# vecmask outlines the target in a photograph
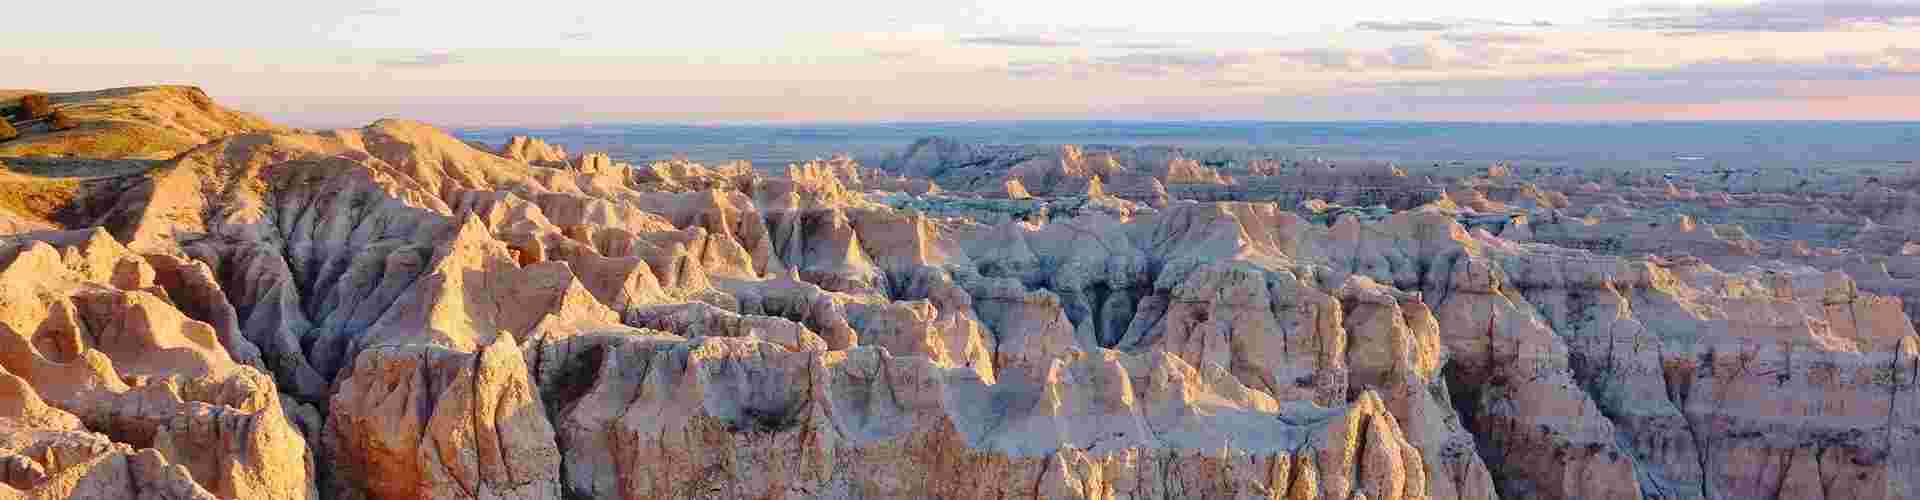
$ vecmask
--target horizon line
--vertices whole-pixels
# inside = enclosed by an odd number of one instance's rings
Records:
[[[700,128],[750,127],[765,128],[831,126],[869,127],[874,126],[978,126],[1052,124],[1197,125],[1257,125],[1280,124],[1308,125],[1325,124],[1345,125],[1356,124],[1517,125],[1625,125],[1648,124],[1837,124],[1920,125],[1920,119],[1799,119],[1785,118],[1751,119],[1731,118],[1727,119],[1675,118],[1522,120],[1386,119],[1199,119],[1057,118],[957,120],[883,120],[719,121],[615,120],[572,122],[537,122],[506,124],[442,122],[404,118],[380,118],[356,126],[310,125],[281,120],[294,128],[318,129],[360,128],[383,119],[400,119],[416,121],[451,130],[586,128],[600,126],[646,126]]]

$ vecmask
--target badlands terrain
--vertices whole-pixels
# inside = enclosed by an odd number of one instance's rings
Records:
[[[424,123],[388,119],[350,130],[296,130],[223,108],[195,87],[149,87],[49,95],[54,118],[25,113],[25,92],[0,92],[0,328],[0,499],[1028,498],[1525,499],[1920,499],[1920,343],[1913,320],[1920,297],[1920,177],[1535,170],[1497,165],[1413,167],[1242,159],[1203,162],[1174,148],[1014,147],[925,139],[875,165],[838,158],[787,166],[666,162],[634,166],[521,136],[503,144],[468,144]]]

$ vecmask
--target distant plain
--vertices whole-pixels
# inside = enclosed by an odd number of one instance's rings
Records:
[[[771,125],[600,124],[550,128],[456,128],[457,137],[497,144],[514,135],[534,135],[573,150],[607,151],[617,160],[641,163],[680,156],[705,163],[747,159],[762,169],[843,153],[869,163],[900,152],[918,138],[939,136],[971,144],[1048,145],[1177,146],[1202,159],[1210,153],[1295,160],[1362,161],[1392,162],[1408,166],[1461,163],[1477,166],[1506,161],[1518,167],[1656,169],[1829,169],[1833,168],[1902,169],[1920,161],[1920,122],[1837,122],[1807,121],[1482,123],[1460,122],[1161,122],[1139,121],[1039,121],[1027,122]]]

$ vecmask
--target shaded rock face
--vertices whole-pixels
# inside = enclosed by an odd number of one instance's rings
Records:
[[[43,235],[46,239],[12,237],[5,243],[0,262],[0,352],[0,458],[7,468],[0,494],[30,498],[316,498],[313,458],[306,440],[269,376],[231,356],[222,341],[235,341],[235,348],[251,349],[229,331],[176,309],[170,290],[157,282],[157,269],[103,232]],[[220,293],[217,283],[203,282],[175,287],[182,292]]]
[[[350,131],[241,133],[210,140],[160,164],[86,223],[0,237],[0,498],[1216,498],[1357,499],[1914,498],[1920,345],[1901,299],[1873,293],[1851,274],[1786,263],[1731,271],[1662,257],[1626,259],[1521,241],[1516,218],[1491,233],[1476,208],[1572,206],[1549,189],[1469,190],[1363,214],[1326,209],[1366,193],[1315,196],[1320,203],[1177,200],[1185,188],[1220,191],[1302,176],[1328,186],[1429,185],[1396,168],[1343,170],[1262,163],[1250,182],[1171,150],[995,149],[924,140],[888,167],[950,188],[869,172],[845,157],[792,166],[779,174],[674,161],[634,168],[593,153],[574,157],[529,137],[481,149],[420,123],[388,120]]]
[[[336,468],[328,472],[331,481],[324,486],[336,498],[559,498],[557,474],[560,458],[550,423],[517,344],[510,335],[503,335],[477,353],[462,353],[425,346],[385,347],[369,350],[357,358],[353,371],[341,379],[331,402],[328,424],[322,438]]]
[[[597,339],[597,355],[583,358],[591,389],[563,406],[559,437],[571,451],[566,483],[569,491],[596,498],[733,497],[1036,498],[1185,497],[1211,495],[1280,497],[1296,491],[1308,498],[1342,498],[1361,490],[1386,498],[1425,498],[1422,459],[1398,432],[1376,395],[1366,394],[1349,406],[1303,410],[1298,424],[1274,424],[1280,405],[1219,372],[1204,373],[1166,355],[1085,357],[1008,375],[989,385],[971,371],[940,366],[924,356],[896,357],[875,347],[825,352],[790,352],[762,343],[720,338],[664,345],[655,340]],[[1227,450],[1178,449],[1230,435],[1240,444]],[[1315,453],[1294,448],[1303,444],[1337,451]]]

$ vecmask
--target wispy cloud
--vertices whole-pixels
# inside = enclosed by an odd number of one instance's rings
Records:
[[[1545,42],[1544,36],[1520,33],[1450,33],[1440,36],[1441,39],[1455,43],[1481,45],[1538,45]]]
[[[1095,31],[1091,28],[1083,28],[1072,31],[1057,31],[1046,34],[1012,34],[976,36],[960,38],[957,42],[964,45],[1022,48],[1042,48],[1087,47],[1110,49],[1151,51],[1181,49],[1189,46],[1183,43],[1161,40],[1129,40],[1112,35],[1130,35],[1138,33],[1133,31],[1119,31],[1112,29]]]
[[[1439,71],[1485,70],[1506,66],[1521,66],[1578,62],[1590,59],[1569,51],[1554,49],[1515,49],[1493,44],[1422,43],[1400,45],[1381,50],[1365,50],[1328,48],[1266,52],[1263,59],[1291,65],[1301,69],[1313,71],[1367,72]]]
[[[1396,22],[1376,21],[1364,21],[1355,24],[1354,28],[1363,31],[1394,32],[1423,32],[1446,31],[1462,27],[1464,24],[1453,22],[1429,21],[1400,21]]]
[[[1218,80],[1201,80],[1194,83],[1206,88],[1229,90],[1237,90],[1253,88],[1258,88],[1266,86],[1265,82],[1245,80],[1216,79]]]
[[[1082,45],[1078,41],[1054,37],[1035,35],[993,35],[991,36],[981,36],[967,37],[959,39],[960,43],[970,45],[1007,47],[1039,48],[1070,47]]]
[[[1767,0],[1756,3],[1736,5],[1652,5],[1617,13],[1605,21],[1615,26],[1633,29],[1687,32],[1805,32],[1879,29],[1920,25],[1920,2],[1877,0],[1843,0],[1821,1],[1795,0]]]
[[[1487,19],[1452,19],[1444,20],[1365,21],[1356,23],[1354,29],[1364,31],[1389,32],[1429,32],[1448,31],[1480,27],[1505,28],[1546,28],[1555,27],[1553,23],[1544,20],[1519,22]]]
[[[924,54],[915,50],[870,50],[866,52],[866,56],[873,59],[884,61],[905,61],[919,58]]]
[[[1555,27],[1554,23],[1543,20],[1537,20],[1533,21],[1521,22],[1497,21],[1482,21],[1485,23],[1493,26],[1502,27],[1521,27],[1544,28]]]
[[[461,63],[465,60],[458,54],[447,52],[416,55],[412,57],[397,59],[388,59],[376,61],[376,66],[391,69],[427,69],[443,67]]]
[[[575,41],[588,41],[594,38],[593,32],[567,32],[559,34],[562,40]]]
[[[1115,42],[1102,45],[1105,48],[1136,50],[1159,50],[1178,49],[1186,47],[1185,44],[1170,42],[1142,41],[1133,41],[1131,42]]]
[[[1822,83],[1833,83],[1902,80],[1920,80],[1920,49],[1893,49],[1878,51],[1834,54],[1815,58],[1760,58],[1707,60],[1667,67],[1601,70],[1553,76],[1484,78],[1480,79],[1447,78],[1379,83],[1369,87],[1389,95],[1422,96],[1447,96],[1459,100],[1492,102],[1545,101],[1625,103],[1696,103],[1748,99],[1770,99],[1794,97],[1811,88],[1823,88]]]
[[[1635,51],[1629,49],[1615,48],[1582,48],[1580,49],[1575,49],[1574,52],[1584,55],[1595,57],[1615,57],[1628,55]]]
[[[1192,52],[1188,53],[1137,53],[1089,58],[1076,58],[1061,60],[1027,60],[1010,62],[1004,69],[1009,75],[1020,78],[1088,78],[1097,76],[1144,77],[1159,77],[1180,76],[1214,78],[1234,66],[1255,61],[1255,55],[1247,52],[1229,52],[1213,53]]]
[[[1500,55],[1492,50],[1476,52],[1458,50],[1449,44],[1413,44],[1397,46],[1382,50],[1364,50],[1333,48],[1207,52],[1143,52],[1100,57],[1053,60],[1023,60],[1010,63],[1002,69],[1015,78],[1068,78],[1121,77],[1179,78],[1210,82],[1216,87],[1224,85],[1230,70],[1243,67],[1258,67],[1326,72],[1399,71],[1484,68],[1494,64]]]
[[[1634,52],[1624,49],[1555,47],[1522,35],[1463,35],[1455,37],[1439,37],[1430,42],[1398,45],[1382,49],[1321,48],[1218,51],[1137,52],[1113,56],[1017,60],[997,69],[1012,77],[1026,79],[1148,78],[1185,80],[1217,88],[1255,86],[1235,79],[1248,74],[1313,72],[1318,73],[1346,73],[1355,78],[1368,78],[1367,74],[1386,76],[1399,73],[1426,74],[1453,72],[1482,73],[1489,70],[1506,69],[1525,71],[1544,65],[1574,65],[1618,60]]]
[[[1376,54],[1349,49],[1327,48],[1311,48],[1268,52],[1267,56],[1276,60],[1293,65],[1315,70],[1342,71],[1352,71],[1359,70],[1378,63],[1381,58]]]
[[[1147,75],[1190,74],[1215,74],[1236,65],[1251,62],[1254,56],[1241,52],[1226,52],[1222,53],[1136,53],[1097,59],[1101,63],[1130,73]]]

